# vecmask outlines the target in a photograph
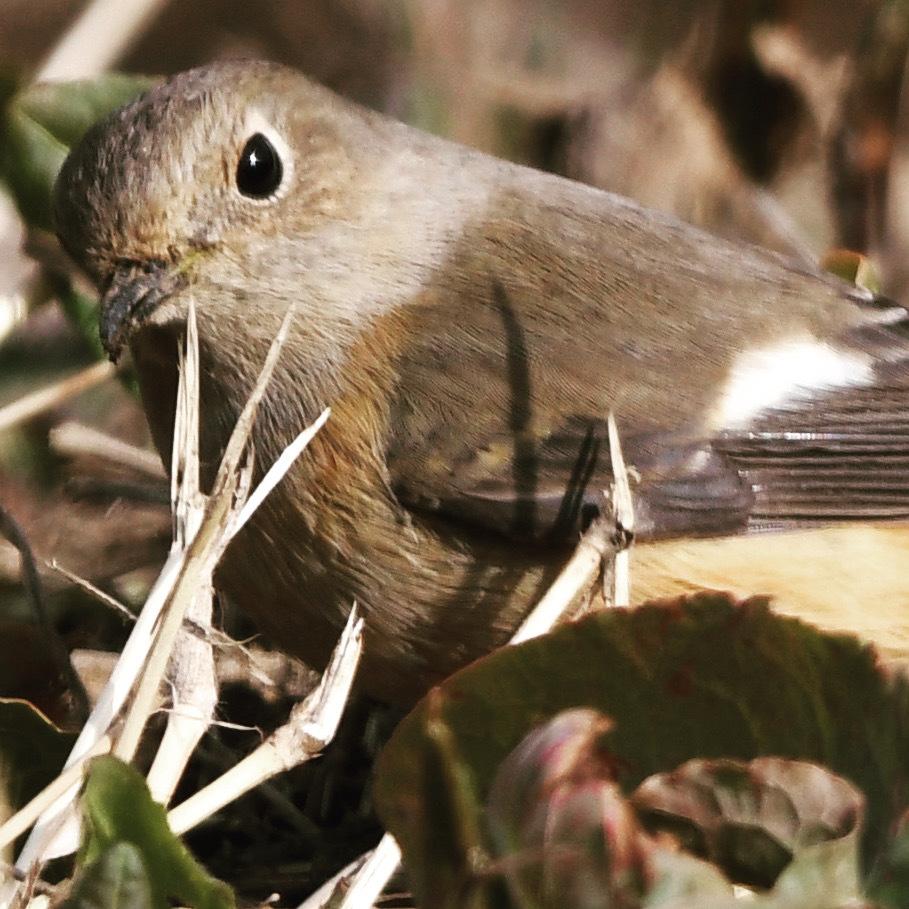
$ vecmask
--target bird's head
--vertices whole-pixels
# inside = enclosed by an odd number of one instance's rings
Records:
[[[158,86],[97,123],[71,152],[60,172],[53,195],[57,232],[64,247],[97,283],[102,293],[100,321],[102,341],[114,360],[141,326],[179,321],[186,315],[184,289],[201,280],[222,288],[254,288],[259,296],[272,292],[286,301],[294,280],[287,262],[305,257],[305,252],[289,249],[289,242],[356,214],[355,188],[368,142],[361,133],[369,128],[369,114],[345,103],[292,70],[270,63],[226,62],[183,73]],[[294,268],[305,269],[306,261],[293,261]]]

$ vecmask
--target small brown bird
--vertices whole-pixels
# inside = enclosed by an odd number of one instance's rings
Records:
[[[323,666],[354,600],[362,606],[368,631],[360,684],[379,698],[406,702],[461,665],[503,643],[558,571],[611,481],[606,418],[616,418],[625,459],[635,470],[636,529],[641,537],[738,533],[768,524],[801,525],[838,518],[886,518],[909,513],[907,370],[909,323],[904,308],[759,249],[723,241],[600,190],[508,163],[433,137],[339,99],[292,70],[266,63],[228,62],[179,74],[96,125],[67,158],[55,190],[57,229],[63,245],[99,284],[102,338],[113,359],[130,346],[153,434],[162,454],[170,452],[176,380],[176,347],[191,294],[198,310],[202,370],[202,447],[209,478],[291,299],[299,311],[259,417],[253,441],[260,470],[328,404],[333,417],[227,553],[217,581],[281,646],[316,666]]]

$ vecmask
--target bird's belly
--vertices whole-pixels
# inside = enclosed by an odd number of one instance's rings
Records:
[[[558,573],[566,556],[563,548],[541,549],[448,535],[414,521],[390,523],[379,529],[364,514],[342,546],[330,545],[304,521],[290,527],[285,517],[278,528],[266,514],[240,535],[227,552],[217,573],[217,583],[279,647],[318,669],[324,668],[354,602],[366,619],[366,641],[357,684],[383,700],[407,704],[459,668],[506,642],[522,619]]]

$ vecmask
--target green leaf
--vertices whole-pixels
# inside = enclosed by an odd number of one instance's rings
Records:
[[[155,81],[145,77],[110,74],[91,81],[68,83],[49,83],[30,86],[11,97],[4,106],[0,131],[0,178],[7,184],[25,221],[31,227],[53,232],[52,188],[60,167],[68,151],[94,122],[151,86]]]
[[[648,854],[652,881],[641,905],[646,909],[684,909],[690,907],[717,909],[741,909],[742,903],[736,899],[731,885],[715,865],[697,858],[684,851],[666,847],[661,848],[657,846]],[[752,902],[748,909],[757,909]]]
[[[502,763],[493,782],[487,806],[487,820],[498,863],[502,869],[516,905],[552,909],[566,905],[582,907],[639,905],[647,888],[649,869],[649,841],[628,801],[613,782],[605,736],[612,723],[593,709],[567,710],[532,732]]]
[[[765,754],[819,763],[858,786],[867,800],[867,823],[861,844],[864,864],[879,855],[904,807],[902,795],[909,785],[909,687],[903,677],[890,678],[880,671],[873,650],[850,636],[824,634],[797,620],[775,616],[763,598],[737,603],[725,595],[704,594],[668,603],[602,612],[517,647],[505,648],[452,677],[433,693],[432,723],[445,723],[449,731],[449,752],[465,763],[480,801],[485,800],[499,764],[532,729],[565,709],[591,706],[616,723],[607,740],[616,780],[627,793],[649,776],[696,758],[735,758],[748,761]],[[419,901],[425,905],[440,904],[435,882],[456,873],[456,866],[434,852],[430,865],[425,842],[437,818],[436,806],[426,797],[438,752],[430,742],[428,705],[424,701],[400,724],[382,757],[375,791],[380,817],[401,844]]]
[[[151,906],[165,908],[173,898],[180,905],[204,909],[228,909],[235,905],[229,886],[212,877],[195,861],[182,843],[169,829],[163,807],[153,801],[142,776],[131,767],[111,757],[100,757],[91,762],[82,802],[83,814],[83,841],[78,860],[81,873],[88,873],[88,868],[101,861],[114,845],[130,842],[136,848],[147,871],[151,895]],[[121,858],[98,867],[105,868],[112,887],[118,890],[124,879],[115,873],[125,860]],[[134,880],[130,888],[138,886]]]
[[[817,764],[767,757],[748,762],[725,760],[693,760],[670,772],[651,776],[626,800],[615,785],[609,738],[610,721],[594,710],[566,710],[531,733],[500,765],[488,799],[487,817],[495,853],[494,866],[507,880],[515,907],[553,909],[567,905],[595,909],[617,906],[704,905],[733,906],[731,880],[763,889],[759,905],[818,909],[859,904],[858,843],[864,807],[862,795],[849,783]]]
[[[82,871],[75,883],[71,894],[64,904],[64,909],[151,909],[154,905],[150,880],[140,850],[130,842],[120,842],[112,845]]]

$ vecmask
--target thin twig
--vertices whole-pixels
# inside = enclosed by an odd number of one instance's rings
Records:
[[[118,600],[101,589],[91,582],[70,571],[61,565],[54,559],[49,561],[45,560],[45,565],[52,571],[60,575],[72,584],[119,614],[122,618],[131,623],[137,621],[137,616]]]

